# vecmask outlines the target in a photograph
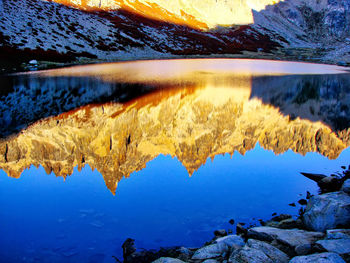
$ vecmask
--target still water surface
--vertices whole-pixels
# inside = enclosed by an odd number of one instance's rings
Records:
[[[332,173],[340,170],[340,166],[349,164],[350,156],[349,146],[350,86],[349,74],[341,67],[297,63],[245,60],[209,60],[144,61],[87,66],[2,77],[0,116],[1,129],[0,156],[0,257],[8,262],[114,262],[113,256],[121,257],[121,245],[127,237],[135,238],[138,248],[156,248],[175,245],[199,246],[212,237],[214,230],[219,228],[234,229],[228,222],[232,217],[237,222],[255,224],[259,218],[268,219],[273,212],[297,215],[300,206],[292,207],[287,205],[305,197],[306,191],[317,193],[316,185],[302,176],[299,172]]]

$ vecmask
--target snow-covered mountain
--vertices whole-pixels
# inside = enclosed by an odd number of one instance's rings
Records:
[[[78,57],[96,58],[106,60],[168,57],[190,55],[235,54],[245,51],[257,52],[257,56],[263,52],[271,52],[280,47],[283,53],[297,57],[300,48],[308,51],[300,58],[306,60],[315,58],[320,61],[350,63],[350,0],[286,0],[281,2],[266,0],[208,0],[204,1],[122,0],[0,0],[0,57],[8,57],[20,56],[24,59],[72,60]]]

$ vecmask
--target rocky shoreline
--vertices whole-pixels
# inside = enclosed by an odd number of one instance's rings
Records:
[[[162,248],[158,250],[147,250],[137,251],[133,239],[127,239],[122,246],[123,250],[124,263],[182,263],[186,262],[191,263],[258,263],[262,262],[271,263],[283,263],[287,262],[296,263],[307,263],[311,262],[334,263],[350,262],[350,167],[342,167],[343,172],[329,176],[318,174],[302,174],[316,182],[320,188],[320,194],[312,196],[308,193],[306,199],[300,202],[307,206],[301,209],[299,217],[295,219],[290,215],[283,214],[274,216],[271,220],[265,222],[261,221],[261,226],[255,226],[246,228],[239,222],[236,227],[236,235],[229,233],[225,230],[218,230],[214,232],[215,237],[200,248],[190,248],[180,247]],[[234,220],[229,220],[232,225]],[[122,262],[116,258],[116,262]]]

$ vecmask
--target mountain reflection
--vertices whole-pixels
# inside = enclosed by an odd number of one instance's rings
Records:
[[[66,176],[72,174],[75,166],[80,169],[87,164],[101,173],[108,188],[115,193],[119,181],[133,172],[144,168],[148,162],[161,154],[176,157],[191,174],[207,161],[208,157],[214,158],[218,154],[232,154],[236,151],[242,154],[251,149],[258,143],[264,148],[279,154],[290,149],[298,153],[317,152],[333,160],[350,144],[349,135],[349,106],[350,91],[349,78],[347,74],[327,75],[304,75],[262,76],[250,73],[230,74],[226,71],[216,72],[196,69],[191,75],[186,71],[173,79],[162,73],[157,72],[164,80],[159,81],[151,74],[140,74],[137,70],[132,74],[126,70],[123,74],[104,74],[99,70],[99,77],[92,76],[85,71],[82,76],[55,71],[48,72],[50,76],[23,76],[11,81],[15,84],[3,93],[1,110],[2,122],[14,123],[13,127],[31,125],[16,135],[8,136],[0,142],[0,166],[9,176],[18,178],[24,170],[32,165],[44,167],[47,173],[53,172],[56,176]],[[2,128],[2,135],[6,136],[6,129],[11,130],[9,125]],[[7,113],[11,116],[10,120],[5,118]]]

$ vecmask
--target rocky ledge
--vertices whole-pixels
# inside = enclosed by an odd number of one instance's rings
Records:
[[[158,251],[152,250],[137,251],[133,239],[127,239],[123,245],[124,263],[182,263],[186,262],[197,263],[282,263],[286,262],[297,263],[319,262],[326,263],[337,263],[350,262],[350,165],[341,178],[332,176],[332,180],[324,176],[306,174],[310,178],[324,181],[319,185],[321,194],[307,197],[306,208],[301,210],[300,216],[296,219],[289,215],[279,215],[266,222],[261,222],[261,226],[256,227],[244,228],[241,224],[237,224],[236,235],[227,234],[226,230],[218,230],[214,232],[215,237],[201,248],[188,248],[182,247],[162,248]],[[324,182],[328,180],[329,184]]]

